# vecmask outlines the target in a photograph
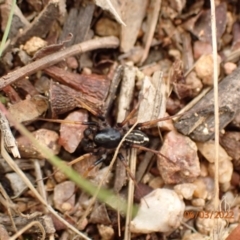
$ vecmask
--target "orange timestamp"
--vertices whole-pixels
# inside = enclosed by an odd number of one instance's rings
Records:
[[[211,218],[220,219],[218,218],[225,219],[234,219],[234,215],[233,211],[196,211],[198,212],[192,211],[185,211],[183,216],[188,219],[205,218]]]

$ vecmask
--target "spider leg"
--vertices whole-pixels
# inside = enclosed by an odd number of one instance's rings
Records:
[[[159,151],[148,148],[140,145],[132,144],[131,147],[134,148],[141,150],[142,150],[146,151],[151,152],[159,156],[163,157],[169,161],[172,161],[170,159],[161,153]]]
[[[35,120],[44,121],[50,122],[63,123],[78,124],[84,125],[93,126],[99,127],[99,124],[97,122],[91,121],[71,121],[59,119],[54,119],[42,118],[38,118]]]
[[[149,126],[154,125],[159,122],[167,120],[176,118],[181,116],[184,114],[175,114],[177,115],[169,116],[165,117],[152,120],[141,123],[138,123],[136,127],[139,128]]]
[[[118,153],[117,156],[118,158],[124,166],[129,176],[134,182],[136,185],[137,187],[137,183],[135,178],[131,172],[127,163],[126,162],[125,158],[124,157],[121,153]]]
[[[129,120],[133,118],[137,111],[139,107],[141,102],[143,99],[143,97],[140,97],[140,99],[136,105],[133,109],[120,124],[119,122],[118,125],[119,127],[123,127]]]
[[[90,171],[95,167],[101,163],[106,160],[107,156],[108,155],[104,153],[103,155],[102,153],[102,155],[99,159],[94,162],[92,166],[91,166],[84,172],[83,176],[86,177],[87,177]]]

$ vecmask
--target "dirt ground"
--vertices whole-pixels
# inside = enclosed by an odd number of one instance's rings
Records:
[[[2,0],[0,4],[2,45],[0,49],[0,127],[1,131],[0,186],[0,240],[17,239],[82,239],[211,240],[240,240],[240,149],[240,121],[239,108],[240,70],[238,66],[240,57],[240,0],[203,1],[177,0],[83,0],[67,1],[61,0],[17,1],[15,9],[11,0]],[[214,77],[218,82],[218,97],[214,99]],[[218,121],[214,118],[218,104]],[[215,5],[215,16],[210,12]],[[214,19],[216,23],[215,29],[211,26]]]

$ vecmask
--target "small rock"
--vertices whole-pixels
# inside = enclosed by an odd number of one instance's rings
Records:
[[[220,186],[220,190],[223,192],[227,192],[231,187],[231,183],[229,182],[224,182],[226,183],[221,183]]]
[[[203,162],[200,162],[200,169],[201,171],[200,176],[203,177],[207,177],[208,175],[208,166],[207,162],[203,161],[205,162],[201,161]]]
[[[73,69],[77,69],[78,67],[78,62],[75,57],[69,57],[66,59],[66,63],[69,68]]]
[[[64,149],[70,153],[73,153],[76,149],[81,141],[84,137],[84,132],[87,128],[87,126],[82,124],[75,124],[70,122],[84,122],[88,121],[88,114],[86,110],[82,109],[79,110],[75,111],[74,111],[69,114],[65,119],[66,123],[61,123],[60,129],[60,133],[59,144],[64,147]]]
[[[54,179],[58,182],[56,183],[60,183],[63,182],[67,180],[67,177],[63,172],[59,171],[60,170],[56,167],[53,167],[54,173]]]
[[[64,212],[63,206],[66,207],[66,204],[70,204],[67,207],[68,210],[73,208],[75,203],[75,185],[73,182],[69,181],[65,181],[65,182],[58,184],[54,189],[53,202],[54,200],[54,207],[62,212]]]
[[[226,221],[222,219],[218,218],[219,219],[209,218],[202,218],[198,217],[196,221],[196,226],[199,232],[206,235],[214,231],[214,226],[218,228],[216,229],[224,229],[222,228],[226,226]]]
[[[120,33],[120,29],[119,24],[107,18],[100,18],[100,20],[96,23],[95,30],[97,35],[102,36],[114,36],[118,37]]]
[[[190,88],[192,91],[191,97],[193,98],[193,97],[197,96],[202,89],[203,87],[203,85],[200,79],[197,77],[195,72],[193,71],[194,72],[190,72],[186,78],[186,83]]]
[[[230,182],[231,180],[232,175],[233,171],[233,165],[231,161],[227,160],[226,160],[219,163],[219,183],[223,183]],[[209,168],[208,168],[210,176],[214,177],[214,172],[215,168],[214,164],[209,164]]]
[[[200,166],[198,157],[197,152],[197,147],[195,143],[188,137],[182,135],[174,131],[171,131],[165,135],[164,140],[163,146],[161,148],[160,153],[166,157],[164,157],[159,155],[157,162],[158,169],[163,179],[166,184],[173,184],[187,182],[191,182],[195,180],[195,178],[199,176],[200,172]]]
[[[28,54],[32,56],[40,49],[46,46],[47,46],[47,42],[42,39],[38,37],[32,37],[31,39],[27,41],[23,47],[23,50],[27,52]]]
[[[156,177],[154,178],[149,182],[149,186],[154,189],[161,188],[164,186],[164,182],[162,178],[160,177]]]
[[[83,230],[85,229],[88,224],[89,223],[87,218],[84,218],[83,220],[79,222],[78,229],[82,231]]]
[[[205,182],[204,183],[203,179],[200,178],[196,180],[192,183],[195,185],[195,190],[193,195],[195,198],[199,198],[206,199],[207,197],[207,190]]]
[[[223,67],[224,67],[224,70],[225,74],[230,75],[237,67],[238,66],[234,63],[230,62],[226,62]]]
[[[196,198],[198,199],[193,199],[191,202],[194,207],[204,207],[205,205],[205,200],[200,198]]]
[[[185,183],[183,184],[179,184],[175,186],[174,187],[175,192],[179,195],[188,200],[191,200],[194,192],[196,188],[197,187],[193,184],[189,183]]]
[[[206,85],[212,86],[213,84],[213,61],[212,54],[208,54],[210,55],[203,55],[197,62],[195,68],[196,72],[198,77],[202,79],[203,84]],[[220,74],[220,67],[221,59],[222,58],[218,57],[218,74]]]
[[[60,149],[58,142],[59,137],[57,133],[51,130],[45,129],[39,129],[39,130],[32,132],[32,133],[36,140],[37,140],[43,145],[47,147],[56,155],[59,153]],[[44,154],[37,149],[34,145],[28,138],[24,136],[21,136],[17,138],[18,148],[22,157],[29,158],[45,159],[45,158]]]
[[[229,210],[231,208],[234,206],[235,206],[236,197],[234,195],[232,191],[228,191],[224,193],[222,197],[221,205],[221,209],[225,211]]]
[[[200,142],[196,143],[198,148],[198,149],[201,153],[210,163],[214,163],[215,161],[215,152],[213,150],[215,146],[215,144],[213,140],[210,140],[210,141],[202,143]],[[226,160],[232,160],[232,159],[227,153],[224,148],[220,145],[219,146],[219,150],[218,148],[219,154],[219,162]]]
[[[102,240],[109,240],[114,239],[114,229],[112,227],[103,225],[97,225],[99,234],[100,234]]]
[[[182,240],[206,240],[206,237],[200,234],[201,233],[196,233],[186,232],[183,237]]]
[[[194,58],[197,59],[204,55],[212,54],[212,47],[211,43],[199,41],[195,41],[193,46]]]
[[[183,214],[185,209],[185,205],[183,201],[179,197],[175,191],[168,189],[156,189],[142,199],[140,205],[138,212],[134,219],[131,221],[130,228],[131,232],[138,233],[143,233],[145,234],[153,232],[169,232],[177,229],[180,225],[183,218]],[[162,217],[155,217],[160,216]]]

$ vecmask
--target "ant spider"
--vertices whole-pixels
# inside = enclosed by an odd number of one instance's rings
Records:
[[[136,113],[137,107],[125,118],[125,120],[121,123],[116,126],[111,128],[109,124],[101,125],[95,121],[73,122],[75,123],[89,126],[84,132],[84,137],[81,142],[83,149],[87,152],[92,152],[93,154],[97,154],[101,153],[103,155],[97,160],[96,160],[92,167],[87,170],[87,174],[96,166],[107,159],[106,151],[112,150],[117,148],[123,137],[126,130],[124,132],[124,127],[129,120]],[[142,150],[148,151],[166,158],[166,157],[158,151],[146,147],[149,142],[149,137],[142,131],[137,129],[133,129],[124,139],[124,145],[127,147],[131,147]],[[177,115],[160,118],[142,123],[138,123],[135,128],[139,128],[154,125],[158,122],[171,119],[183,115],[178,113]],[[38,118],[38,120],[53,122],[62,123],[66,123],[65,120]],[[118,153],[117,157],[124,163],[124,158],[122,154]]]
[[[124,135],[124,127],[134,113],[135,113],[136,109],[134,109],[126,118],[123,122],[119,124],[115,127],[110,127],[109,125],[105,126],[101,126],[96,122],[81,122],[81,124],[90,126],[83,132],[85,137],[82,141],[83,148],[88,152],[98,153],[101,152],[97,149],[104,149],[104,152],[101,157],[94,164],[88,171],[88,172],[94,167],[105,160],[106,160],[107,156],[106,151],[117,148],[122,139]],[[137,129],[133,129],[125,138],[123,144],[127,147],[131,147],[143,150],[148,151],[161,156],[166,157],[159,152],[152,149],[146,147],[149,142],[149,137],[145,133]],[[137,124],[136,128],[144,127],[158,123],[156,122],[167,120],[176,117],[177,115],[173,116],[170,116],[153,120],[146,122]],[[117,156],[121,161],[124,161],[124,156],[119,152]]]

